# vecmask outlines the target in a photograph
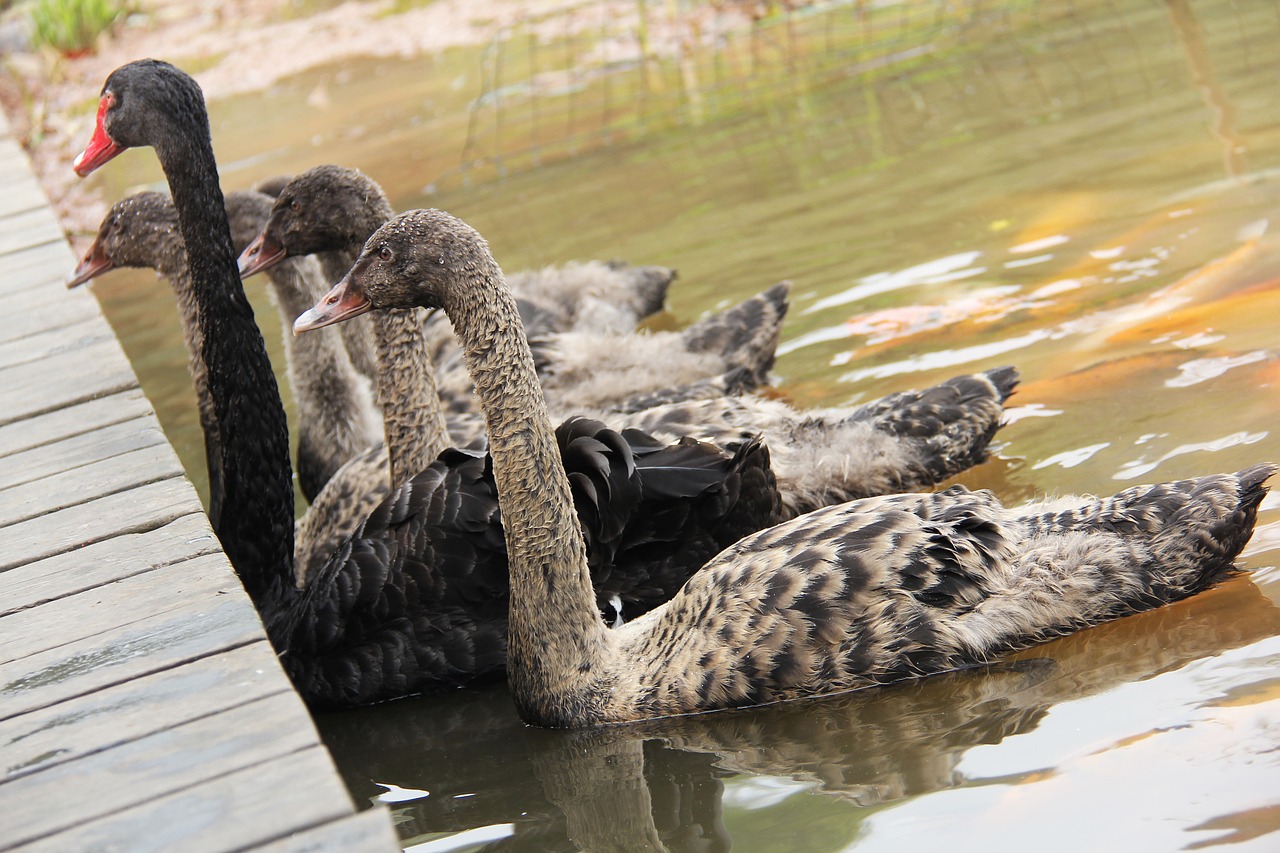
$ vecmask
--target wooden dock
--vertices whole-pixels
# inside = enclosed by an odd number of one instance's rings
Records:
[[[0,111],[0,561],[0,850],[44,851],[121,850],[398,851],[388,812],[383,807],[357,813],[304,706],[281,669],[254,609],[210,529],[199,502],[95,299],[84,289],[68,292],[62,282],[76,261],[17,141]]]

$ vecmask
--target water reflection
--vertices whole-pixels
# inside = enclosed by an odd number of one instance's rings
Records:
[[[997,777],[975,776],[964,768],[967,751],[1034,732],[1054,707],[1185,669],[1228,650],[1245,648],[1280,632],[1280,611],[1246,578],[1237,578],[1198,598],[1061,639],[986,670],[957,673],[912,684],[812,701],[573,733],[524,728],[501,687],[405,701],[363,711],[319,717],[322,733],[357,798],[386,801],[386,789],[424,791],[426,796],[392,804],[405,844],[483,826],[512,825],[511,833],[481,849],[526,850],[729,850],[736,838],[725,808],[727,787],[736,809],[767,810],[781,807],[796,793],[811,792],[840,801],[846,844],[858,834],[859,821],[880,808],[937,791],[973,786],[1035,784],[1049,768],[1029,767]],[[1234,661],[1199,672],[1207,698],[1183,709],[1165,708],[1163,723],[1191,725],[1196,705],[1243,701],[1258,673]],[[792,849],[833,849],[824,835],[819,846]]]

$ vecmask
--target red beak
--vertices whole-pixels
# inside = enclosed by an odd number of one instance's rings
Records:
[[[113,96],[108,92],[102,96],[97,113],[96,127],[93,136],[84,151],[74,159],[73,168],[77,175],[84,177],[123,151],[124,147],[119,145],[107,134],[104,124],[105,115],[114,102]]]

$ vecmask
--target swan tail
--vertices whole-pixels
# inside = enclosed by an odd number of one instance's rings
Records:
[[[686,350],[695,353],[711,353],[722,355],[727,367],[746,367],[758,377],[758,383],[763,384],[773,366],[783,321],[789,307],[790,282],[783,282],[727,310],[703,319],[685,329],[681,334]]]
[[[876,431],[896,437],[910,462],[901,468],[896,490],[906,491],[929,487],[988,459],[990,442],[1001,424],[1004,404],[1018,383],[1018,373],[1013,367],[1001,367],[987,372],[958,376],[924,390],[895,393],[859,409],[848,421],[868,424]]]
[[[629,307],[638,319],[642,319],[664,310],[669,289],[677,276],[676,270],[660,266],[636,266],[615,259],[607,262],[607,267],[616,273],[620,284],[616,298]]]
[[[1116,593],[1117,606],[1127,611],[1147,609],[1197,593],[1236,570],[1235,561],[1253,534],[1258,508],[1268,491],[1267,481],[1280,467],[1265,462],[1232,474],[1218,474],[1128,489],[1106,498],[1081,505],[1063,506],[1066,502],[1044,501],[1027,508],[1039,511],[1026,519],[1029,537],[1072,543],[1086,540],[1101,543],[1096,550],[1082,552],[1082,562]]]

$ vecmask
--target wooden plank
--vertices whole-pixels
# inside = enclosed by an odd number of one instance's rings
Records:
[[[86,435],[113,425],[137,419],[146,415],[154,415],[154,409],[141,389],[135,387],[124,391],[0,426],[0,458],[7,457],[80,435]],[[4,464],[6,469],[10,463],[7,459]]]
[[[53,290],[61,284],[56,283],[0,296],[0,316],[5,320],[0,326],[0,341],[22,342],[34,335],[61,330],[87,321],[96,320],[109,327],[96,300],[86,291]]]
[[[105,688],[255,642],[265,642],[260,620],[241,590],[228,588],[228,593],[203,600],[193,600],[156,616],[144,618],[120,628],[0,665],[0,719],[7,719],[48,707]]]
[[[89,320],[96,320],[110,328],[102,316],[102,311],[96,301],[86,292],[68,291],[69,295],[50,297],[52,285],[48,288],[34,288],[29,291],[21,291],[9,296],[0,296],[0,314],[4,319],[4,324],[0,324],[0,341],[12,341],[19,342],[36,334],[58,330]]]
[[[283,839],[252,848],[257,853],[349,853],[377,853],[381,851],[398,850],[401,846],[394,830],[389,809],[379,806],[333,822],[300,832]]]
[[[38,291],[45,303],[56,294],[82,297],[86,289],[80,288],[68,290],[65,285],[68,275],[75,267],[77,260],[64,239],[17,249],[0,255],[6,274],[0,281],[0,298],[5,300]]]
[[[74,809],[51,809],[48,802],[36,806],[45,811],[64,811],[79,823],[63,831],[18,848],[23,853],[63,853],[75,850],[127,850],[131,853],[166,853],[177,850],[187,853],[220,853],[251,848],[257,844],[334,821],[350,814],[350,801],[337,779],[327,754],[318,746],[211,780],[205,784],[172,793],[95,820],[83,820]],[[387,847],[367,847],[368,853],[391,853],[400,849],[398,844]],[[338,853],[344,848],[323,848]]]
[[[0,722],[0,755],[4,755],[0,783],[108,749],[290,689],[281,678],[274,651],[265,640],[128,682]]]
[[[65,241],[63,233],[51,210],[42,206],[37,208],[0,217],[0,255],[48,243]]]
[[[6,411],[0,413],[1,425],[135,387],[138,382],[116,340],[108,340],[89,345],[73,352],[52,356],[35,369],[30,364],[0,370],[0,386],[6,389]]]
[[[7,638],[0,652],[0,664],[6,664],[63,646],[102,635],[103,643],[118,629],[133,631],[133,623],[160,617],[174,609],[189,608],[193,605],[207,607],[229,589],[240,589],[223,553],[214,553],[156,569],[6,616],[0,626]],[[5,697],[0,697],[0,709],[4,709]]]
[[[13,525],[101,498],[121,493],[137,487],[184,476],[184,470],[167,444],[146,447],[0,491],[0,526]]]
[[[113,330],[101,316],[88,316],[58,328],[35,330],[30,335],[0,343],[0,369],[41,361],[52,356],[73,351],[114,338]]]
[[[203,512],[195,511],[146,531],[118,535],[75,550],[0,572],[0,617],[62,597],[73,595],[96,587],[206,554],[220,552],[219,544]]]
[[[287,691],[141,738],[109,750],[59,765],[14,782],[0,783],[0,798],[6,818],[5,836],[8,844],[19,845],[159,798],[252,766],[270,766],[271,760],[309,749],[325,764],[328,758],[316,745],[317,736],[296,694]],[[326,804],[320,815],[313,816],[306,825],[338,816],[351,806],[330,766],[324,774],[312,770],[313,777],[295,776],[282,787],[305,788],[306,794]],[[256,821],[273,823],[281,817],[273,807],[257,815],[236,814],[234,820],[217,827],[217,835],[234,834],[231,824],[249,825]],[[77,798],[76,808],[50,808],[71,789],[94,791],[94,796]],[[261,799],[270,800],[276,792],[255,780],[247,784]],[[190,829],[189,815],[175,815]],[[65,845],[62,850],[85,849],[77,844]]]
[[[188,514],[200,504],[193,487],[186,478],[172,478],[74,506],[15,524],[0,528],[0,571],[77,549],[82,546],[128,533],[148,531]]]
[[[65,472],[141,449],[162,446],[168,450],[169,445],[155,418],[148,413],[124,422],[105,426],[93,432],[83,433],[7,456],[0,468],[0,491]]]

